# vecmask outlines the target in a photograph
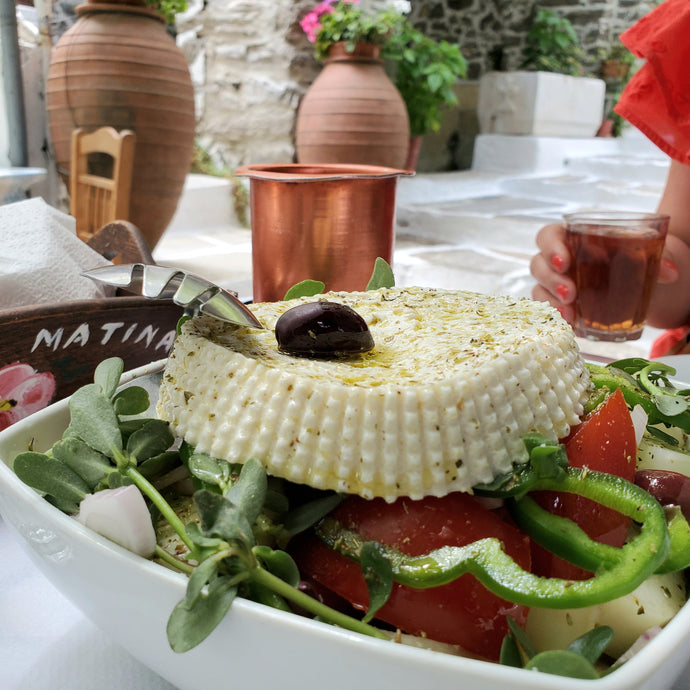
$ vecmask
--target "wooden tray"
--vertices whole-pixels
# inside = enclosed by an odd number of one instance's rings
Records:
[[[21,307],[0,312],[0,429],[57,400],[69,395],[79,387],[92,381],[95,367],[104,359],[115,356],[123,358],[126,371],[167,356],[174,340],[177,322],[183,314],[182,308],[167,300],[152,300],[138,296],[124,296],[109,299],[77,301],[57,304]]]

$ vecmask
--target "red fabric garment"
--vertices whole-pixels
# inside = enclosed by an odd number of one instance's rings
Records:
[[[686,327],[679,327],[681,328],[671,329],[666,331],[653,342],[650,353],[650,358],[653,359],[669,355],[690,354],[690,328]]]
[[[662,150],[674,159],[690,165],[690,0],[666,0],[620,36],[621,40],[635,55],[646,59],[645,63],[632,78],[615,107],[615,111],[640,130]]]
[[[637,57],[645,58],[646,62],[631,79],[614,108],[616,112],[641,131],[664,152],[681,163],[690,164],[690,0],[666,0],[620,36],[621,40]],[[654,358],[672,354],[690,354],[690,326],[666,331],[653,344],[649,357]]]

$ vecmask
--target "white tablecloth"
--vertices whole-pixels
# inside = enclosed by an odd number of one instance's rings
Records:
[[[0,689],[6,690],[175,690],[173,686],[145,667],[98,629],[75,607],[57,591],[36,568],[22,549],[4,521],[0,517]]]

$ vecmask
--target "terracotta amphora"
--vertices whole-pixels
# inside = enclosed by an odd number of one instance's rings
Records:
[[[297,158],[300,163],[362,164],[375,165],[400,169],[404,166],[408,152],[410,133],[407,111],[402,97],[386,73],[379,55],[380,47],[366,43],[357,44],[353,52],[348,54],[345,42],[332,45],[323,68],[302,100],[298,113],[296,129]]]

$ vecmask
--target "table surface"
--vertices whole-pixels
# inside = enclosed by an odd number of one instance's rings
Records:
[[[54,588],[36,568],[15,540],[8,527],[0,517],[0,687],[4,690],[53,690],[57,688],[113,690],[129,689],[166,690],[174,687],[143,666],[98,629]],[[401,285],[431,285],[528,296],[531,285],[528,267],[530,253],[522,248],[533,245],[516,235],[513,228],[506,228],[505,233],[494,236],[491,246],[467,236],[461,244],[446,245],[407,238],[399,239],[395,259],[397,282]],[[214,251],[208,254],[184,252],[184,238],[173,236],[157,251],[156,261],[202,274],[219,283],[228,264],[212,264],[211,255],[218,257],[218,237],[208,244]],[[586,353],[611,357],[645,355],[654,332],[647,332],[641,341],[616,345],[585,342],[581,344]],[[249,289],[247,274],[249,259],[247,237],[240,233],[237,245],[225,249],[232,253],[238,285],[228,281],[227,287],[236,287],[241,294]],[[673,689],[690,690],[690,666]],[[199,235],[194,240],[199,247]]]

